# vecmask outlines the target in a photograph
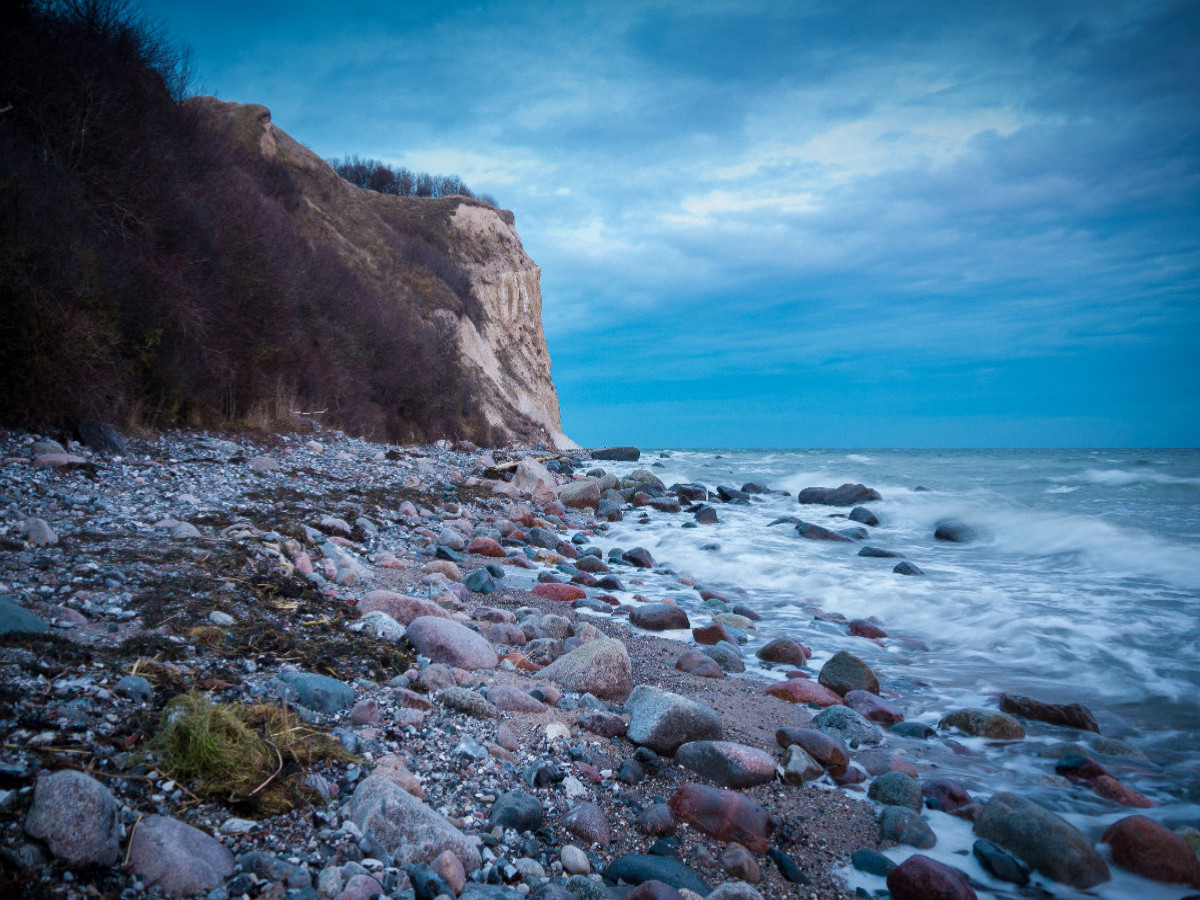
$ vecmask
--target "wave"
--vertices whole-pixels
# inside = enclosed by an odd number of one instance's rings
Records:
[[[1131,471],[1120,469],[1087,469],[1079,477],[1091,484],[1116,487],[1123,487],[1140,483],[1166,485],[1183,485],[1200,488],[1200,477],[1184,477],[1149,471]],[[1076,480],[1073,478],[1061,480]]]

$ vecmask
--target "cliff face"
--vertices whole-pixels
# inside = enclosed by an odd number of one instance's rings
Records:
[[[562,432],[559,403],[551,377],[551,362],[541,322],[540,270],[524,251],[511,213],[472,199],[453,197],[432,199],[391,196],[359,188],[341,179],[325,161],[274,125],[266,108],[197,97],[189,102],[244,147],[285,165],[299,191],[300,203],[290,212],[309,239],[333,249],[385,303],[410,304],[455,347],[455,361],[471,387],[471,402],[496,434],[513,441],[543,441],[559,450],[577,446]],[[426,268],[439,273],[442,284],[427,276]]]

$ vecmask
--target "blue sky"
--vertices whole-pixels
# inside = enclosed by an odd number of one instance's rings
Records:
[[[543,314],[566,432],[585,446],[628,442],[646,446],[1199,446],[1200,421],[1200,3],[1144,2],[751,2],[341,3],[160,0],[144,8],[194,50],[199,87],[224,99],[266,104],[276,124],[325,157],[356,153],[427,171],[456,174],[513,210],[526,250],[542,268]]]

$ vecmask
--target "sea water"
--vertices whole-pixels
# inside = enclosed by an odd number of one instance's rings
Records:
[[[1146,757],[1098,756],[1111,773],[1156,803],[1147,811],[1120,807],[1054,775],[1054,759],[1037,755],[1055,742],[1094,736],[1029,721],[1026,741],[1004,744],[963,737],[918,741],[889,736],[883,747],[916,763],[924,777],[955,776],[982,800],[999,790],[1015,790],[1044,804],[1093,836],[1124,815],[1142,812],[1171,826],[1200,824],[1200,484],[1200,452],[1193,450],[671,450],[645,452],[638,463],[600,463],[617,476],[647,467],[666,484],[698,482],[711,489],[762,481],[773,491],[744,505],[715,502],[720,524],[687,528],[692,516],[634,509],[596,541],[602,548],[645,546],[659,564],[755,609],[762,616],[746,648],[746,661],[764,641],[786,634],[814,649],[813,670],[840,649],[865,659],[900,698],[908,719],[935,727],[944,714],[967,705],[996,708],[1000,691],[1056,703],[1080,702],[1093,711],[1104,736],[1122,740]],[[791,524],[768,524],[791,515],[834,529],[852,526],[845,508],[797,504],[799,489],[865,483],[883,496],[868,505],[880,521],[864,542],[834,543],[802,539]],[[939,846],[927,853],[970,872],[981,883],[1003,888],[963,853],[972,844],[969,826],[942,813],[925,813],[939,834]],[[1160,886],[1114,869],[1114,881],[1085,894],[1043,880],[1055,896],[1182,897],[1187,888]],[[686,608],[696,625],[708,621],[700,596],[668,574],[644,574],[635,589],[650,600],[671,599]],[[879,643],[853,636],[829,614],[876,619],[890,636]],[[934,539],[937,521],[958,518],[977,530],[978,540],[960,545]],[[899,552],[925,572],[921,577],[894,574],[895,560],[857,556],[864,544]],[[850,883],[879,889],[883,880],[848,872]],[[913,850],[900,848],[888,853],[898,862]],[[782,671],[759,671],[766,678],[781,679]]]

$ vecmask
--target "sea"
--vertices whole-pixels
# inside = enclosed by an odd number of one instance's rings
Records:
[[[1200,450],[775,450],[670,449],[645,451],[637,463],[599,463],[614,475],[646,467],[667,485],[698,482],[711,490],[762,481],[771,491],[744,504],[714,502],[720,524],[685,527],[692,516],[634,509],[595,540],[602,548],[644,546],[666,572],[646,575],[636,590],[650,600],[672,599],[687,610],[695,626],[714,613],[676,576],[684,574],[761,614],[745,648],[748,665],[756,648],[777,635],[793,637],[814,650],[813,671],[839,650],[849,650],[869,663],[912,720],[937,728],[941,716],[961,707],[995,708],[1003,691],[1055,703],[1081,703],[1092,711],[1104,736],[1128,745],[1121,753],[1096,756],[1119,779],[1155,802],[1149,809],[1126,809],[1056,775],[1047,748],[1060,741],[1087,743],[1094,735],[1029,721],[1025,741],[1001,743],[946,733],[927,741],[889,736],[883,747],[914,762],[926,777],[957,777],[980,800],[1005,789],[1033,798],[1097,839],[1106,825],[1134,812],[1151,816],[1172,828],[1200,825]],[[835,529],[851,527],[846,508],[798,504],[801,488],[862,482],[883,497],[867,505],[880,521],[865,540],[845,544],[806,540],[789,523],[769,524],[788,515]],[[968,872],[986,897],[1018,896],[1016,889],[989,876],[971,856],[971,824],[939,812],[925,811],[940,840],[930,855]],[[1181,898],[1195,889],[1157,884],[1112,868],[1114,880],[1084,893],[1035,876],[1034,883],[1056,897]],[[948,517],[967,523],[977,534],[970,544],[935,540],[935,525]],[[858,556],[864,544],[896,551],[924,571],[919,577],[893,573],[897,560]],[[875,620],[889,635],[881,642],[850,636],[839,618]],[[884,887],[883,879],[847,869],[849,885],[873,892]],[[896,847],[886,853],[897,863],[916,850]],[[783,679],[783,670],[749,669],[767,679]]]

